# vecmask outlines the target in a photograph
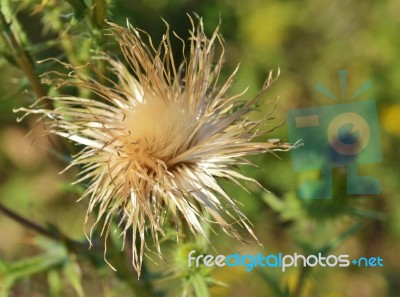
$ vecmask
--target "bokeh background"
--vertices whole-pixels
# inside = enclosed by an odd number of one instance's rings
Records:
[[[289,109],[334,104],[332,100],[314,89],[319,81],[335,95],[341,94],[337,70],[348,69],[347,93],[351,95],[365,80],[371,80],[374,86],[355,100],[373,99],[377,102],[383,162],[359,166],[361,174],[377,176],[381,183],[382,195],[346,195],[346,169],[334,169],[334,199],[321,201],[306,201],[298,199],[295,189],[306,180],[318,178],[319,171],[297,173],[292,170],[290,153],[268,154],[251,158],[260,168],[241,168],[244,172],[257,179],[270,193],[253,184],[247,184],[249,193],[223,182],[226,191],[243,204],[242,210],[251,220],[262,247],[256,243],[245,245],[230,238],[215,227],[217,234],[210,234],[211,247],[203,242],[185,246],[166,241],[163,250],[167,263],[162,263],[155,257],[158,266],[146,258],[142,283],[152,283],[153,296],[181,296],[185,288],[186,256],[191,247],[201,246],[210,253],[298,253],[309,254],[324,250],[331,254],[349,254],[350,258],[379,256],[384,259],[384,267],[315,268],[309,269],[293,268],[284,273],[276,269],[256,269],[246,273],[244,268],[219,268],[204,272],[211,296],[245,296],[400,297],[400,116],[400,2],[396,0],[336,1],[299,0],[271,1],[205,0],[99,1],[63,0],[23,1],[1,0],[0,8],[21,46],[34,61],[55,57],[75,65],[86,64],[98,50],[113,51],[117,46],[103,35],[104,18],[123,25],[127,19],[136,27],[147,30],[157,44],[165,30],[164,18],[177,34],[186,39],[191,25],[186,13],[202,15],[208,35],[221,22],[221,31],[225,44],[226,59],[223,76],[227,77],[240,61],[240,69],[230,93],[240,92],[249,85],[248,98],[257,93],[270,70],[280,68],[281,75],[264,98],[266,103],[253,113],[255,117],[263,115],[274,107],[274,98],[280,97],[276,104],[275,119],[268,126],[283,125],[269,134],[270,138],[288,139],[285,115]],[[86,202],[75,203],[82,189],[69,183],[75,179],[77,169],[59,175],[71,156],[59,140],[40,136],[40,128],[27,135],[38,124],[33,117],[18,123],[12,109],[31,104],[36,99],[29,83],[3,38],[0,46],[0,202],[17,213],[57,234],[84,242],[83,222],[86,210]],[[101,258],[89,259],[66,248],[63,242],[47,239],[0,212],[0,288],[7,285],[11,290],[3,296],[134,296],[121,273],[114,273]],[[55,67],[53,63],[33,64],[37,75]],[[1,24],[2,35],[8,36],[8,26]],[[179,40],[173,42],[179,52]],[[45,92],[55,92],[44,85]]]

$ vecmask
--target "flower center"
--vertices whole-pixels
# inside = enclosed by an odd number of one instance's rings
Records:
[[[166,161],[187,149],[188,138],[193,130],[195,119],[192,115],[184,112],[179,103],[175,102],[166,101],[160,98],[154,97],[147,97],[143,102],[135,106],[128,112],[126,120],[126,129],[128,130],[129,138],[132,142],[138,145],[152,157]]]

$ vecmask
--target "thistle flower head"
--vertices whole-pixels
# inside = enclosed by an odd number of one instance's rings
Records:
[[[89,185],[82,198],[89,198],[87,214],[98,208],[95,226],[102,221],[105,237],[109,232],[109,227],[113,218],[119,219],[123,237],[132,236],[133,267],[140,274],[146,242],[146,235],[151,235],[157,250],[161,254],[159,238],[164,235],[165,225],[172,221],[178,230],[185,223],[193,233],[205,236],[204,224],[216,224],[231,236],[242,239],[236,225],[243,227],[255,238],[248,220],[217,182],[216,178],[223,178],[238,183],[242,180],[252,180],[235,170],[234,165],[250,163],[242,157],[277,150],[286,150],[291,147],[287,144],[268,142],[253,142],[254,137],[264,134],[257,129],[269,116],[259,121],[251,121],[245,116],[258,102],[273,80],[271,73],[259,93],[252,100],[238,101],[245,93],[229,96],[227,92],[237,70],[223,83],[218,82],[224,54],[222,41],[216,28],[210,39],[205,36],[201,19],[196,27],[191,19],[192,27],[190,34],[189,57],[177,68],[175,57],[171,50],[169,28],[156,49],[149,36],[128,24],[127,28],[110,23],[109,33],[119,44],[125,61],[120,61],[104,54],[100,57],[107,62],[111,71],[118,79],[112,80],[106,77],[95,67],[89,64],[82,67],[73,67],[64,63],[72,71],[67,74],[55,73],[58,78],[51,80],[61,86],[69,84],[90,90],[96,99],[64,95],[40,99],[53,101],[56,108],[36,107],[18,109],[26,114],[41,114],[48,124],[49,131],[81,145],[82,149],[74,158],[70,166],[77,165],[82,168],[78,182],[88,181]],[[214,53],[216,45],[221,46],[221,55],[215,59]],[[95,77],[88,75],[87,69],[91,69]]]

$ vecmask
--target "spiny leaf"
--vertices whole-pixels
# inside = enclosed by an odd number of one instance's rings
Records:
[[[61,263],[64,259],[64,255],[58,254],[48,255],[50,254],[43,254],[38,256],[33,257],[16,262],[9,265],[6,274],[6,278],[11,280],[15,280],[41,272],[45,271],[54,266]]]

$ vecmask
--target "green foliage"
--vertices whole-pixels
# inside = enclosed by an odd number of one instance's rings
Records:
[[[64,276],[76,291],[79,297],[83,297],[84,295],[81,284],[81,281],[76,268],[77,264],[71,259],[64,245],[58,243],[50,240],[38,237],[35,240],[34,244],[43,250],[42,254],[10,263],[6,263],[0,260],[0,278],[1,282],[0,291],[0,296],[8,296],[13,285],[14,285],[20,280],[34,275],[39,273],[48,272],[48,279],[50,291],[54,294],[60,290],[60,278],[56,269],[61,267],[64,273]]]

